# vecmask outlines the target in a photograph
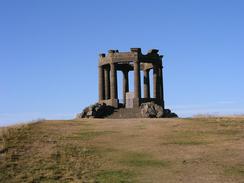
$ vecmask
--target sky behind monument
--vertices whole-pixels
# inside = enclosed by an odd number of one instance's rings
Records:
[[[240,0],[227,1],[217,0],[153,0],[149,1],[143,0],[120,0],[116,1],[108,0],[91,0],[87,1],[75,0],[41,0],[37,1],[29,0],[1,0],[0,6],[0,126],[18,122],[40,118],[55,119],[64,119],[71,118],[86,106],[97,101],[98,96],[97,89],[97,72],[98,54],[111,49],[117,49],[121,51],[127,51],[132,47],[141,47],[144,53],[151,48],[157,48],[164,57],[164,85],[166,106],[181,116],[189,116],[200,113],[217,114],[244,114],[244,96],[243,92],[244,68],[244,1]]]

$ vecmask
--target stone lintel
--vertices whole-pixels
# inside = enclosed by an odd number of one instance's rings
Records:
[[[130,49],[132,53],[133,52],[141,53],[141,48],[132,48]]]
[[[158,54],[148,54],[146,55],[141,55],[139,59],[140,59],[140,62],[150,63],[159,62],[162,60]]]
[[[117,51],[115,50],[111,50],[113,49],[109,50],[108,49],[108,53],[115,53]]]
[[[137,60],[137,56],[134,54],[130,52],[119,52],[121,53],[117,53],[109,55],[109,56],[112,61],[112,62],[116,63],[121,62],[128,62],[132,61]]]
[[[116,70],[119,71],[132,71],[134,69],[132,65],[128,64],[117,64],[116,66]]]

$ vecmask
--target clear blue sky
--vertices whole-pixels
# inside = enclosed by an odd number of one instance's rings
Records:
[[[56,119],[64,119],[71,118],[84,107],[97,101],[97,70],[98,54],[109,49],[117,49],[121,51],[126,51],[133,47],[141,47],[144,52],[152,48],[157,48],[164,56],[164,75],[166,107],[170,108],[181,116],[189,116],[200,113],[221,114],[244,114],[244,71],[244,1],[240,0],[225,1],[221,0],[122,0],[68,0],[0,0],[0,126],[17,122],[39,118]]]

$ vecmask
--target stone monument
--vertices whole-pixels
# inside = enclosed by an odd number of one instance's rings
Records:
[[[159,55],[159,50],[155,49],[149,50],[147,54],[143,54],[140,48],[131,48],[129,52],[120,52],[117,50],[109,50],[107,54],[103,53],[99,54],[98,73],[98,92],[99,98],[98,103],[85,109],[79,117],[87,117],[86,113],[90,114],[88,117],[94,116],[92,110],[96,111],[95,109],[99,110],[99,106],[109,106],[109,115],[104,114],[104,117],[124,118],[125,117],[176,117],[177,115],[173,113],[168,109],[166,111],[164,104],[163,74],[163,66],[162,61],[163,55]],[[123,100],[118,100],[118,89],[117,74],[120,70],[123,74]],[[134,91],[130,91],[129,84],[129,72],[133,72],[134,78],[133,85],[134,83]],[[152,84],[153,88],[153,94],[150,93],[151,82],[149,71],[152,70],[153,74]],[[143,80],[143,97],[141,90],[141,80]],[[115,110],[111,113],[111,106]],[[143,72],[143,78],[141,78],[141,72]]]
[[[119,106],[118,94],[117,85],[117,71],[121,71],[123,74],[123,96],[124,106],[126,106],[126,95],[129,91],[129,81],[128,73],[132,71],[134,72],[134,88],[133,107],[139,107],[143,103],[152,101],[164,108],[163,82],[162,65],[162,60],[163,56],[158,54],[158,50],[155,49],[149,50],[147,54],[143,55],[140,48],[131,48],[131,52],[120,52],[117,50],[109,50],[109,53],[107,55],[103,53],[100,56],[98,68],[99,77],[98,80],[99,85],[98,89],[99,97],[99,103],[105,103],[116,108],[120,107]],[[150,95],[150,84],[149,71],[153,69],[153,96]],[[141,96],[141,78],[143,80],[144,96]],[[140,72],[143,72],[144,77],[142,78]]]

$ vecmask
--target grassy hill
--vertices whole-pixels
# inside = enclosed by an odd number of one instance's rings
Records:
[[[86,119],[78,121],[73,120],[59,121],[49,121],[39,122],[31,124],[0,129],[0,182],[104,182],[108,183],[125,182],[163,182],[167,183],[180,182],[194,183],[219,182],[224,183],[237,182],[244,183],[244,118],[193,118],[191,119],[143,119],[109,120],[105,119],[95,120],[90,120]]]

